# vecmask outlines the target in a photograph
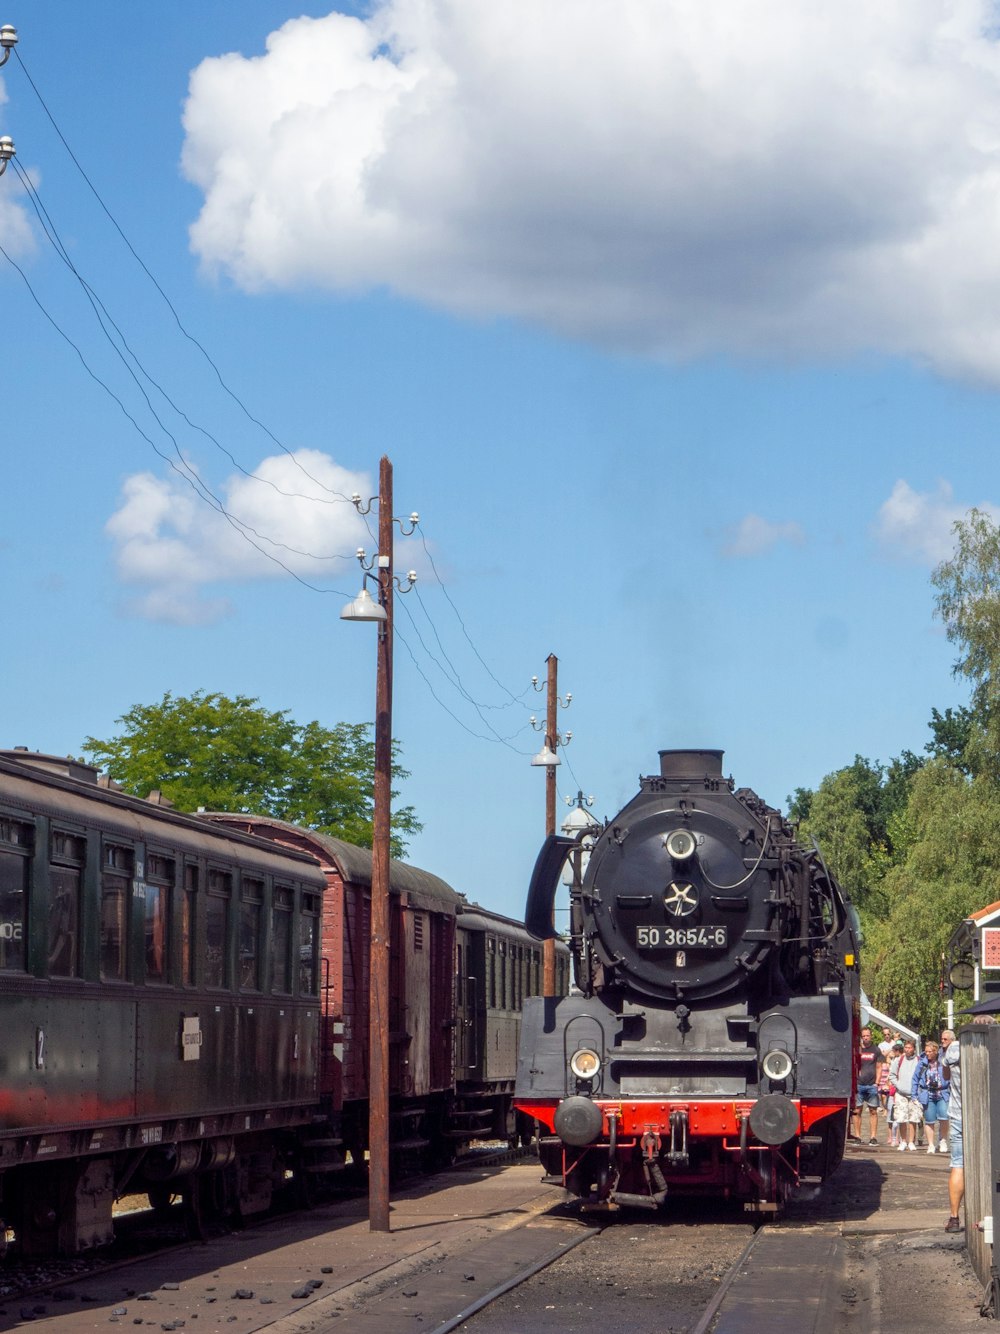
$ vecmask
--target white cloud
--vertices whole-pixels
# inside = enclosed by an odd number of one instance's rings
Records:
[[[381,286],[462,313],[519,317],[566,334],[673,360],[704,354],[788,355],[843,354],[869,349],[928,362],[941,370],[1000,381],[1000,59],[992,0],[760,0],[752,5],[694,0],[376,0],[370,17],[299,18],[269,36],[265,56],[209,58],[193,72],[185,115],[184,169],[206,196],[191,242],[208,269],[227,272],[247,289],[323,286],[342,291]]]
[[[753,557],[764,554],[781,542],[796,546],[804,545],[805,537],[803,530],[797,522],[792,521],[773,523],[751,513],[727,530],[727,538],[721,550],[724,556],[735,558]]]
[[[179,624],[205,624],[229,612],[228,600],[205,595],[207,586],[288,576],[289,571],[315,585],[356,593],[359,573],[352,559],[358,546],[374,547],[362,517],[347,499],[357,490],[367,499],[372,490],[367,476],[341,468],[322,452],[305,449],[264,459],[252,476],[232,476],[217,494],[232,522],[209,505],[175,472],[164,480],[150,473],[133,474],[124,482],[122,503],[105,525],[115,547],[115,561],[120,580],[143,590],[125,606],[132,615]]]
[[[956,521],[964,519],[972,505],[956,503],[951,485],[942,479],[935,492],[918,493],[903,479],[896,481],[890,496],[880,508],[874,531],[876,537],[887,550],[905,559],[932,566],[951,558],[955,549],[953,527]],[[987,503],[976,506],[996,523],[1000,521],[1000,507]]]

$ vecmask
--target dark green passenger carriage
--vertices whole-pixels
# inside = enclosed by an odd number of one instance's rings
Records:
[[[159,1202],[179,1188],[195,1206],[249,1213],[267,1207],[273,1187],[293,1170],[317,1107],[320,927],[325,878],[312,859],[98,784],[96,771],[85,764],[17,751],[0,752],[0,1199],[0,1242],[12,1231],[22,1253],[72,1252],[110,1240],[112,1200],[121,1193],[143,1191]]]

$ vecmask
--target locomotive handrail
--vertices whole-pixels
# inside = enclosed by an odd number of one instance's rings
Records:
[[[767,819],[760,852],[753,865],[744,877],[731,885],[718,885],[709,876],[706,869],[702,866],[702,874],[705,880],[712,888],[722,891],[727,891],[738,888],[752,879],[762,864],[766,850],[771,827],[771,819],[770,814]]]

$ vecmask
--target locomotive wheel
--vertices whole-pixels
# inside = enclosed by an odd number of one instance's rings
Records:
[[[758,1168],[763,1187],[761,1204],[777,1217],[783,1212],[792,1183],[792,1179],[777,1151],[772,1150],[760,1156]]]

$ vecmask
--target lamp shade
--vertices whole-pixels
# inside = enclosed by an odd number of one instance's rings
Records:
[[[372,598],[366,587],[363,587],[358,596],[341,610],[340,618],[353,621],[380,622],[387,620],[387,614],[384,608]]]
[[[554,767],[560,765],[561,761],[556,753],[546,744],[542,748],[530,761],[531,765],[537,767]]]

